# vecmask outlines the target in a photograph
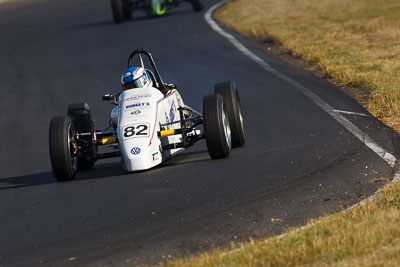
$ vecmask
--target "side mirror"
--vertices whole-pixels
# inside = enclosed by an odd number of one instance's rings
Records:
[[[114,100],[114,95],[110,94],[106,94],[102,96],[102,100],[105,101],[109,101]]]
[[[175,84],[171,84],[173,83],[169,84],[164,84],[164,86],[165,86],[167,90],[177,89],[177,85]]]

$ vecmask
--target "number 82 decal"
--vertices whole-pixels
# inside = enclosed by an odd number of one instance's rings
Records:
[[[143,124],[135,124],[124,126],[122,130],[123,140],[140,137],[149,137],[150,135],[150,125],[146,123],[141,123]]]

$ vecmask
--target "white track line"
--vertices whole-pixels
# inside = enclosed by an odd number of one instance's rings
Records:
[[[396,165],[397,159],[378,144],[366,134],[359,129],[342,115],[339,113],[351,114],[355,113],[338,110],[333,109],[330,105],[325,102],[307,88],[290,78],[274,69],[262,59],[250,51],[233,36],[222,29],[212,18],[212,13],[219,7],[231,0],[225,0],[211,7],[204,16],[205,20],[211,27],[215,31],[230,41],[235,47],[262,67],[265,71],[290,84],[301,92],[319,106],[333,118],[361,141],[383,159],[392,167],[396,167],[394,179],[390,183],[395,183],[400,182],[400,166]],[[379,192],[358,203],[357,203],[342,212],[346,212],[355,208],[360,207],[377,198],[380,194]],[[318,221],[298,228],[293,232],[298,232],[306,229],[319,222]],[[241,248],[237,248],[221,254],[221,256],[229,255],[237,252],[241,250]],[[285,233],[278,236],[276,238],[281,239],[289,233]],[[357,115],[366,115],[364,114],[356,114]]]
[[[339,110],[333,110],[334,112],[343,113],[341,114],[355,115],[367,117],[371,117],[370,115],[362,113],[354,112]]]
[[[334,111],[335,109],[310,90],[299,83],[273,68],[262,59],[249,50],[232,35],[222,29],[212,18],[212,14],[216,9],[229,1],[230,0],[225,0],[213,6],[205,13],[204,18],[214,31],[226,38],[230,42],[240,51],[259,65],[266,71],[271,74],[294,87],[320,107],[340,124],[345,128],[390,165],[391,167],[395,166],[397,159],[390,153],[378,144],[365,133],[358,128],[351,122],[338,112]]]

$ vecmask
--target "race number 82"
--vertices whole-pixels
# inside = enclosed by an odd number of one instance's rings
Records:
[[[150,133],[150,129],[149,124],[145,124],[141,123],[143,124],[135,124],[124,126],[122,130],[123,132],[123,140],[131,138],[144,137],[149,137]]]

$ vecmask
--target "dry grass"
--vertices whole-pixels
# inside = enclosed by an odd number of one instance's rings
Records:
[[[268,36],[296,55],[300,56],[309,63],[318,65],[323,71],[327,77],[332,77],[342,84],[347,85],[364,87],[371,92],[369,99],[362,103],[371,113],[396,129],[400,131],[400,1],[396,0],[255,0],[236,0],[217,12],[215,17],[228,26],[248,36],[263,39]]]
[[[226,255],[220,250],[216,250],[211,253],[205,253],[192,257],[169,262],[167,266],[295,266],[299,265],[312,266],[400,266],[400,184],[387,186],[379,199],[366,205],[361,208],[325,217],[318,222],[301,231],[288,230],[288,234],[279,239],[275,237],[260,241],[255,241],[243,244],[240,250]]]
[[[325,75],[345,85],[364,88],[369,91],[368,98],[358,97],[362,104],[373,114],[400,131],[400,1],[395,0],[236,0],[217,12],[216,17],[226,25],[244,34],[255,38],[264,39],[268,36],[296,55],[300,56],[310,64],[318,65]],[[360,208],[324,217],[316,223],[310,222],[305,230],[290,230],[281,238],[274,237],[261,241],[254,241],[242,244],[241,249],[233,252],[218,250],[169,262],[167,266],[350,266],[400,266],[400,183],[387,185],[378,199]],[[353,93],[352,95],[366,96],[365,94]]]

